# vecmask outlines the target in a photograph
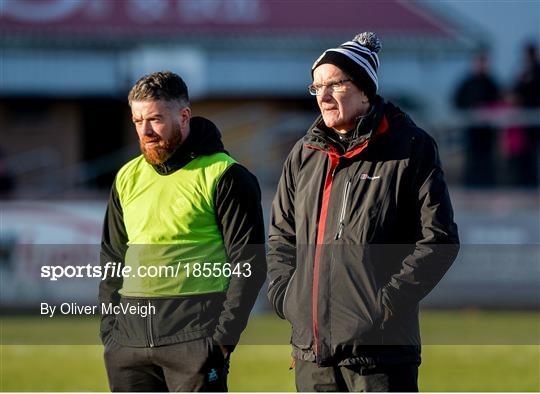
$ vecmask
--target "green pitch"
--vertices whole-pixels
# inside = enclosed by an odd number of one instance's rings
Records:
[[[534,313],[472,312],[423,312],[422,321],[424,342],[428,344],[423,347],[423,363],[420,369],[420,389],[426,391],[540,391],[540,316]],[[106,376],[102,360],[102,347],[97,345],[3,345],[0,349],[0,391],[108,391]],[[229,379],[229,390],[234,391],[294,391],[294,371],[289,370],[290,358],[290,347],[281,343],[288,335],[289,325],[270,315],[260,315],[252,318],[243,339],[244,345],[239,346],[233,354]],[[1,328],[2,343],[12,343],[13,336],[18,332],[32,332],[34,318],[3,317]],[[53,329],[93,333],[97,328],[97,320],[88,319],[69,323],[64,322],[61,329],[55,321]],[[466,342],[460,341],[464,334],[467,338]]]

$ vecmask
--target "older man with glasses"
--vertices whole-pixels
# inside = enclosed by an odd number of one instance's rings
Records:
[[[269,231],[268,265],[270,282],[269,297],[277,314],[292,324],[292,354],[296,372],[296,386],[299,391],[418,391],[417,378],[420,361],[420,340],[418,318],[418,304],[438,283],[457,255],[459,244],[457,229],[435,141],[398,108],[377,95],[380,41],[374,33],[365,32],[335,48],[327,49],[312,65],[313,82],[308,89],[316,98],[321,113],[302,140],[298,141],[287,158],[273,203]]]

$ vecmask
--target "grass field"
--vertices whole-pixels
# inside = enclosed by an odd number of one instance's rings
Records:
[[[424,312],[422,316],[423,338],[428,345],[423,346],[423,361],[420,371],[420,389],[426,391],[540,391],[540,348],[538,340],[540,333],[540,322],[538,314],[532,313],[470,312]],[[102,360],[102,347],[98,345],[2,345],[0,361],[0,391],[108,391],[107,382]],[[239,346],[233,355],[228,388],[232,391],[294,391],[294,372],[288,369],[290,361],[290,348],[281,341],[288,333],[288,324],[267,314],[253,317],[242,341],[249,344]],[[2,343],[10,343],[9,338],[17,332],[32,332],[32,318],[3,318],[1,325]],[[89,319],[64,325],[67,331],[95,332],[97,321]]]

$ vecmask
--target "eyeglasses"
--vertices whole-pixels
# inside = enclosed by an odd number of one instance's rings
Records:
[[[311,95],[316,96],[321,95],[325,86],[330,90],[330,93],[341,93],[346,91],[345,83],[350,82],[352,79],[344,79],[338,81],[330,82],[326,84],[312,84],[308,86],[308,90]]]

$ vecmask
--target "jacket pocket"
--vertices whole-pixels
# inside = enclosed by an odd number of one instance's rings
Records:
[[[113,347],[117,346],[117,342],[114,339],[112,335],[113,334],[108,334],[103,340],[104,352],[106,353],[110,352]]]
[[[331,342],[333,346],[356,344],[361,345],[380,345],[380,340],[382,317],[380,286],[376,278],[375,269],[369,260],[368,245],[333,245],[334,258],[331,272],[330,311]]]
[[[290,289],[292,288],[292,285],[296,275],[298,268],[296,268],[288,282],[284,294],[282,308],[283,314],[288,321],[291,322],[291,320],[288,313],[287,314],[288,297],[290,293]]]

